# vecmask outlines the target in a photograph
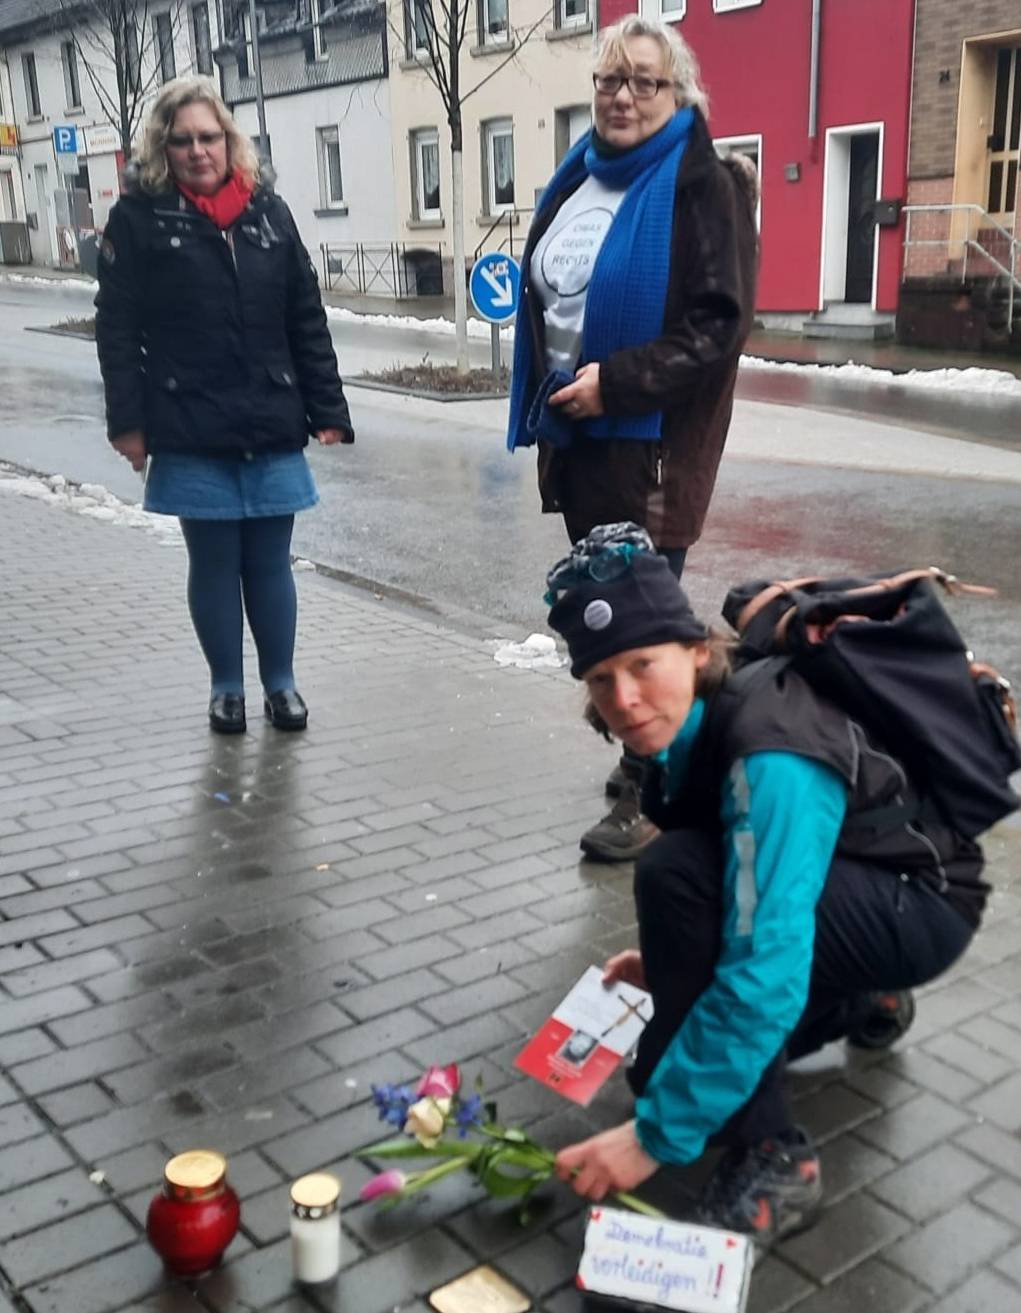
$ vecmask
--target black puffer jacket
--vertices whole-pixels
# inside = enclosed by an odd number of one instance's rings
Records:
[[[224,234],[176,190],[153,196],[137,192],[123,196],[112,209],[100,249],[96,336],[106,396],[108,433],[111,440],[135,429],[144,432],[147,451],[226,455],[296,450],[306,446],[311,431],[340,428],[350,442],[354,435],[314,270],[287,205],[269,187],[259,186],[241,217]]]

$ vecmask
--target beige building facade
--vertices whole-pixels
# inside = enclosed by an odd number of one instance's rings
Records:
[[[917,0],[908,199],[908,205],[974,207],[951,216],[934,211],[927,220],[922,213],[912,219],[913,236],[920,244],[908,243],[907,274],[937,273],[945,268],[947,254],[937,248],[925,249],[920,242],[944,231],[951,242],[950,259],[963,258],[963,242],[980,236],[998,258],[1009,253],[1009,244],[995,234],[998,229],[1014,236],[1018,231],[1019,161],[1021,157],[1021,4],[1016,0],[975,0],[967,5],[955,0]]]
[[[471,0],[467,34],[461,52],[460,68],[463,102],[464,245],[468,263],[482,250],[504,249],[520,255],[537,196],[571,143],[590,126],[594,0],[557,0],[552,9],[546,0]],[[446,273],[454,250],[450,133],[440,93],[430,76],[421,4],[429,0],[388,0],[391,39],[390,92],[399,243],[405,244],[410,262],[441,259]],[[436,0],[436,21],[444,21]]]

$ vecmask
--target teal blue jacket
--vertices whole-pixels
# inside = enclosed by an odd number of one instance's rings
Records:
[[[724,856],[722,948],[714,979],[694,1005],[670,1043],[636,1105],[636,1130],[643,1148],[658,1161],[685,1164],[701,1156],[707,1140],[747,1101],[798,1021],[807,1000],[813,954],[815,914],[847,809],[847,784],[834,768],[791,751],[757,751],[735,760],[723,782],[720,801]],[[661,757],[668,797],[675,797],[683,787],[687,766],[706,708],[698,699],[673,743]]]

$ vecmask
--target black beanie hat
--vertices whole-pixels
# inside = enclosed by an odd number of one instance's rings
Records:
[[[623,651],[675,641],[687,644],[707,639],[707,628],[696,619],[684,592],[664,557],[643,550],[632,554],[620,574],[607,581],[579,577],[552,606],[548,624],[566,640],[571,658],[571,674],[579,680],[592,666]]]

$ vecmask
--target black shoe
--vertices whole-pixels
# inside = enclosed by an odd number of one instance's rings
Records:
[[[286,689],[265,695],[264,702],[265,714],[275,728],[288,731],[300,731],[305,729],[307,725],[308,713],[306,705],[298,692],[293,689]]]
[[[915,1017],[915,1003],[911,990],[872,993],[868,995],[868,1013],[847,1033],[848,1042],[855,1047],[871,1050],[880,1050],[890,1047],[908,1031]]]
[[[659,829],[641,813],[638,788],[628,781],[611,811],[599,822],[588,830],[580,839],[580,847],[586,855],[597,860],[609,862],[633,861],[659,834]]]
[[[246,731],[245,699],[243,695],[235,693],[216,694],[211,698],[209,706],[209,718],[210,728],[215,732],[222,734],[238,734]]]
[[[610,798],[619,798],[629,781],[628,777],[619,763],[612,771],[605,782],[605,795]]]
[[[748,1149],[730,1150],[721,1161],[706,1186],[696,1210],[696,1220],[703,1224],[750,1235],[760,1249],[765,1250],[782,1237],[807,1229],[817,1219],[822,1193],[820,1164],[812,1142],[802,1129],[794,1128],[785,1134]]]

